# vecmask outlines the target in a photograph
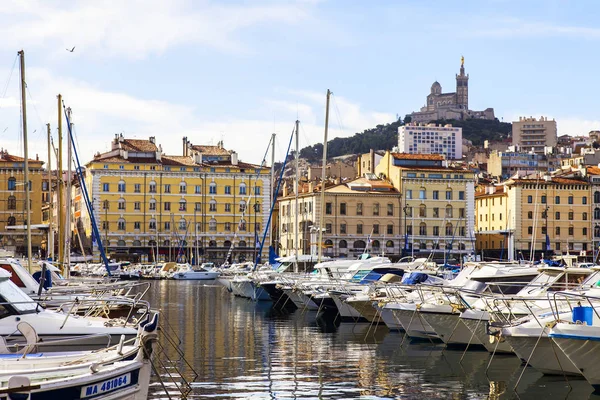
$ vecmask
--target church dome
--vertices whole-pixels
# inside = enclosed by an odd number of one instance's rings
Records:
[[[442,89],[440,83],[436,81],[432,84],[431,89],[431,94],[440,94],[442,93]]]

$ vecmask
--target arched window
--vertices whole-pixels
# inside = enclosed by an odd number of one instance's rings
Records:
[[[141,241],[139,240],[134,240],[132,245],[135,247],[140,247],[141,245]]]
[[[424,236],[428,235],[427,234],[427,224],[423,222],[421,222],[419,228],[419,235]]]
[[[452,218],[453,210],[451,205],[447,205],[445,209],[445,217],[448,218]]]
[[[149,210],[156,210],[156,200],[154,199],[150,199],[149,204]]]
[[[164,239],[163,246],[168,247],[169,247],[171,243],[170,244],[170,240],[166,239],[165,241]]]
[[[118,230],[126,230],[126,224],[125,219],[121,218],[118,221]]]
[[[9,196],[7,202],[7,209],[10,210],[16,210],[16,197],[14,196]]]
[[[217,210],[217,203],[215,199],[209,201],[209,211],[216,212]]]
[[[241,184],[240,182],[239,189],[239,194],[242,195],[246,195],[246,184],[242,182]]]
[[[594,194],[594,203],[596,204],[600,203],[600,191],[595,191]]]
[[[446,236],[452,236],[453,234],[453,225],[451,223],[447,223],[446,226],[445,232]]]
[[[377,249],[375,248],[380,248],[380,244],[379,240],[373,240],[371,244],[372,244],[372,248]]]
[[[238,228],[241,231],[245,231],[246,229],[246,222],[243,218],[239,223]]]
[[[209,247],[217,247],[217,242],[214,240],[210,240],[208,244]]]
[[[149,193],[156,193],[156,182],[154,181],[150,181],[149,184]]]
[[[224,240],[223,246],[228,249],[231,247],[231,241],[227,240],[225,242]]]
[[[343,248],[343,249],[347,248],[347,241],[345,240],[340,240],[339,243],[338,247],[341,249]]]
[[[126,202],[124,198],[120,198],[118,201],[118,209],[121,210],[125,210],[126,208]]]
[[[386,248],[393,248],[394,246],[394,242],[391,240],[387,240],[386,243]]]
[[[12,177],[8,179],[8,190],[16,190],[16,178]]]
[[[379,216],[379,203],[374,203],[373,206],[373,216]]]
[[[239,204],[239,212],[243,212],[242,213],[246,211],[246,202],[245,200],[241,200]]]
[[[156,220],[153,218],[149,220],[149,229],[152,230],[156,230]]]
[[[8,217],[7,225],[10,226],[14,226],[16,223],[16,218],[13,216],[9,216],[11,217]]]
[[[326,239],[328,240],[325,240],[324,246],[328,248],[334,247],[333,246],[333,241],[330,239]]]
[[[358,240],[354,242],[353,247],[355,249],[364,249],[366,248],[366,244],[365,241],[361,240]]]
[[[119,247],[124,247],[126,246],[126,242],[123,240],[118,240],[117,245]]]
[[[238,247],[247,247],[247,245],[246,241],[242,240],[240,240],[238,244]]]
[[[216,231],[217,229],[217,223],[216,219],[212,218],[209,221],[209,231]]]
[[[215,182],[211,182],[209,185],[209,193],[212,194],[216,194],[217,192],[217,184]]]
[[[426,206],[423,204],[422,203],[419,207],[419,217],[425,218],[427,216],[426,213]]]
[[[157,243],[155,240],[151,240],[148,242],[148,246],[151,247],[156,247]],[[134,243],[135,245],[135,240]]]
[[[179,193],[183,194],[187,193],[187,186],[185,182],[180,182],[179,187]]]
[[[186,211],[186,200],[184,199],[180,199],[179,204],[179,211]]]
[[[179,227],[178,225],[179,230],[186,230],[187,228],[187,224],[186,220],[182,218],[182,219],[179,220]]]
[[[600,219],[600,208],[595,208],[594,211],[594,219]]]
[[[125,181],[121,180],[118,183],[118,192],[124,193],[125,191],[126,193],[126,185]]]

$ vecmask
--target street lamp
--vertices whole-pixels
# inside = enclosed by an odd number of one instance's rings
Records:
[[[545,251],[550,251],[550,246],[548,230],[548,214],[549,206],[546,206],[544,211],[541,216],[545,219],[545,230],[546,234],[545,239]],[[542,259],[544,254],[542,251]]]

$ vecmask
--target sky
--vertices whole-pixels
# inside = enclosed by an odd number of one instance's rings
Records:
[[[469,108],[477,110],[493,107],[499,119],[508,122],[523,116],[546,116],[557,120],[558,134],[583,135],[600,126],[596,99],[600,84],[597,76],[600,36],[596,18],[600,4],[593,1],[524,1],[501,0],[448,2],[444,1],[262,0],[243,1],[175,0],[110,0],[102,1],[2,0],[0,8],[0,72],[0,146],[17,155],[23,155],[21,120],[19,64],[16,51],[25,50],[29,155],[47,160],[46,123],[50,123],[55,144],[57,136],[57,94],[62,93],[65,104],[72,109],[76,145],[82,164],[92,159],[94,153],[107,151],[115,134],[141,139],[154,135],[166,154],[181,155],[183,135],[194,144],[215,144],[222,139],[226,148],[237,151],[242,161],[261,163],[272,133],[277,133],[276,160],[282,160],[296,119],[301,121],[300,148],[323,141],[326,89],[332,90],[329,138],[350,136],[365,129],[390,122],[422,107],[433,81],[440,81],[444,92],[453,92],[461,56],[465,56],[465,67],[470,76]]]

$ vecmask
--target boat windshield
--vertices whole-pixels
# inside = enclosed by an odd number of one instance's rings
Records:
[[[0,303],[9,303],[19,313],[27,313],[36,312],[37,304],[11,281],[2,279],[0,282]]]

